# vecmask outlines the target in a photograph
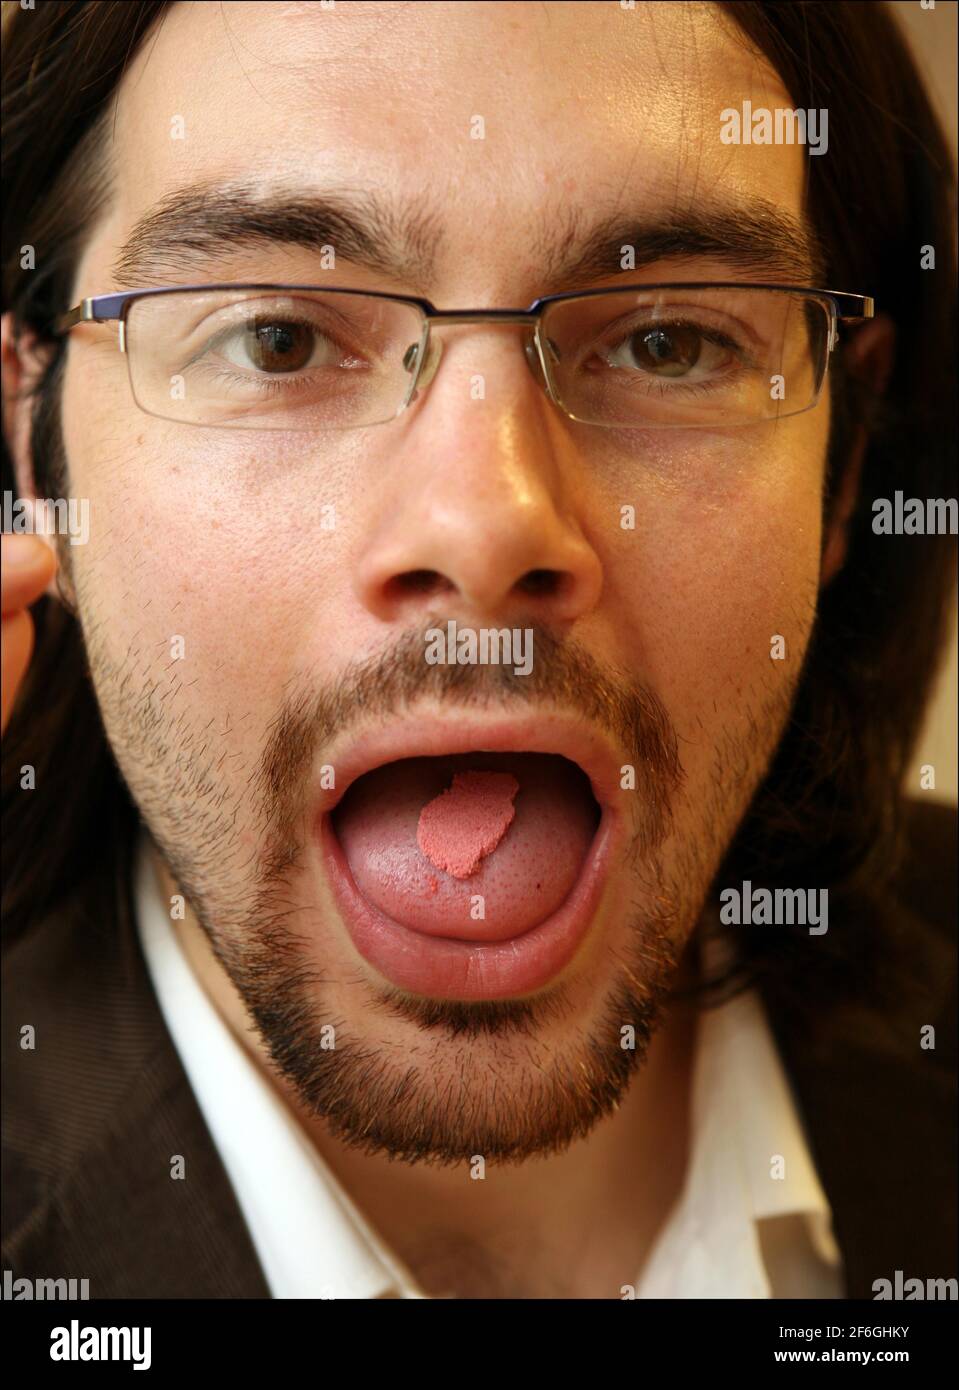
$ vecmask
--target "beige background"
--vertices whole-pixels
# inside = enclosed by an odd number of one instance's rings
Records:
[[[954,160],[957,148],[957,14],[959,7],[955,0],[935,0],[935,8],[927,11],[915,0],[893,0],[891,7],[905,30],[951,141]],[[955,804],[957,800],[957,690],[959,675],[956,609],[954,604],[951,627],[951,638],[943,657],[939,678],[930,703],[925,727],[916,750],[913,767],[907,783],[911,792],[920,795],[919,768],[924,764],[932,764],[935,769],[936,790],[920,794]],[[955,287],[949,287],[949,293],[955,293]]]

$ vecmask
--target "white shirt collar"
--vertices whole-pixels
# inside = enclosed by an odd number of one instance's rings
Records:
[[[143,836],[137,851],[135,893],[141,942],[163,1016],[239,1203],[268,1284],[275,1298],[371,1298],[421,1296],[412,1280],[369,1227],[282,1098],[266,1080],[208,998],[186,958],[159,888],[147,838]]]
[[[645,1267],[638,1296],[644,1297],[841,1297],[841,1257],[832,1233],[831,1211],[811,1158],[795,1103],[758,994],[749,991],[700,1014],[692,1085],[690,1154],[683,1191]]]
[[[810,1157],[788,1084],[757,995],[747,994],[700,1015],[692,1086],[690,1158],[683,1190],[635,1284],[637,1298],[840,1296],[840,1257],[831,1232],[830,1211]],[[144,831],[138,847],[134,885],[141,942],[160,1008],[243,1214],[267,1282],[275,1298],[419,1298],[427,1295],[363,1217],[280,1095],[264,1077],[206,995],[183,952],[156,877],[149,838]]]

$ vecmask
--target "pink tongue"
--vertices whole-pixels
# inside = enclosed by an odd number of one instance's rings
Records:
[[[569,761],[548,754],[473,754],[452,757],[410,759],[386,765],[362,777],[350,788],[334,815],[334,826],[356,884],[368,901],[395,921],[426,934],[473,940],[506,940],[529,929],[557,910],[574,886],[596,828],[597,809],[584,774]],[[478,899],[485,915],[478,916]]]

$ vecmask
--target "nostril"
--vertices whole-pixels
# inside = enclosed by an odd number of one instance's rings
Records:
[[[394,576],[385,587],[388,598],[393,601],[407,597],[429,597],[447,591],[452,587],[447,579],[437,571],[426,569],[416,569]]]
[[[562,577],[558,571],[547,569],[534,569],[527,572],[518,583],[518,589],[528,597],[551,597],[558,593]]]

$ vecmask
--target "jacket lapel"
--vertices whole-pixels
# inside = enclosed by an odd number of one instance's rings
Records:
[[[848,1298],[874,1299],[876,1279],[894,1280],[897,1268],[907,1277],[941,1278],[954,1276],[956,1209],[955,965],[947,936],[897,902],[862,907],[872,939],[889,943],[876,992],[864,988],[860,997],[828,1009],[814,981],[788,995],[772,985],[764,991],[769,1019],[805,1121],[810,1148],[833,1213],[834,1231],[844,1259]],[[922,1048],[922,1029],[935,1027],[936,1048]]]
[[[127,844],[114,883],[92,883],[70,905],[10,946],[3,979],[11,994],[4,1009],[5,1205],[15,1224],[5,1223],[3,1263],[18,1276],[88,1278],[90,1298],[267,1298],[271,1296],[228,1179],[159,1010],[140,947],[133,916]],[[21,1029],[27,1024],[35,1028],[35,1048],[21,1048]],[[116,902],[116,915],[108,912],[111,894]]]

